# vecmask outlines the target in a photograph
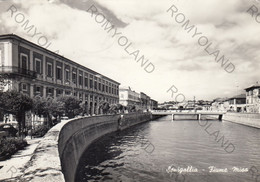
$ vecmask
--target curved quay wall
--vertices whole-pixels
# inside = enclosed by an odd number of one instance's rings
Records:
[[[135,113],[133,114],[125,114],[122,119],[120,115],[108,115],[89,117],[82,118],[73,120],[65,124],[62,128],[59,135],[58,145],[58,149],[60,158],[62,171],[66,182],[74,182],[77,168],[80,158],[88,146],[93,142],[99,138],[104,135],[115,131],[124,129],[137,124],[154,119],[150,113]]]
[[[47,182],[47,181],[64,182],[74,182],[78,164],[81,156],[90,144],[104,135],[118,130],[122,130],[131,126],[153,119],[158,118],[163,116],[154,116],[150,113],[134,113],[132,114],[124,114],[122,119],[120,115],[107,115],[88,117],[84,117],[76,119],[64,121],[51,128],[41,141],[35,150],[30,160],[21,171],[22,175],[17,178],[18,181]]]
[[[260,114],[248,113],[226,113],[225,115],[224,113],[223,120],[224,120],[236,123],[257,128],[260,128]]]

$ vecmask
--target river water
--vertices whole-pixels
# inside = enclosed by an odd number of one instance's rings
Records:
[[[216,120],[201,120],[200,122],[195,120],[177,120],[171,121],[170,115],[162,118],[135,126],[122,131],[106,135],[93,143],[83,155],[77,173],[77,182],[82,181],[120,181],[125,182],[132,181],[157,182],[161,181],[196,182],[220,182],[244,182],[249,181],[256,182],[260,182],[260,129],[245,126],[229,122],[220,122]]]

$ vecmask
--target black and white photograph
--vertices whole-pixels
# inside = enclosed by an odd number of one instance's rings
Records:
[[[260,0],[89,0],[0,0],[0,182],[260,182]]]

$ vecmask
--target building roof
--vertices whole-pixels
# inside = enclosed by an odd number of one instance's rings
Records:
[[[62,59],[60,60],[65,60],[73,64],[76,64],[79,68],[88,70],[89,71],[93,74],[98,75],[100,75],[106,79],[110,81],[114,82],[118,84],[120,84],[120,83],[99,73],[84,66],[69,59],[56,53],[49,50],[36,44],[25,39],[21,37],[14,34],[2,34],[4,35],[0,35],[0,40],[11,39],[13,39],[22,42],[26,44],[28,44],[39,49],[49,53],[50,54],[51,54],[55,57]]]
[[[257,88],[260,88],[260,85],[257,81],[256,83],[247,88],[244,89],[247,91]]]
[[[120,85],[119,90],[128,90],[132,91],[131,87],[129,86],[121,86]]]
[[[155,99],[151,99],[151,101],[155,102],[159,102],[158,101],[154,100]]]
[[[239,94],[241,95],[237,95],[229,98],[226,100],[237,99],[246,99],[246,94]]]

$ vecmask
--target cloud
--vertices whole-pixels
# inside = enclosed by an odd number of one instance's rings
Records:
[[[163,1],[149,0],[140,1],[136,0],[127,1],[109,0],[105,1],[97,0],[82,1],[62,0],[55,0],[51,1],[43,0],[36,1],[29,0],[25,2],[19,1],[13,2],[19,10],[25,14],[27,19],[53,43],[49,48],[53,51],[59,50],[60,54],[112,78],[126,85],[133,87],[137,90],[145,92],[152,97],[161,101],[172,99],[166,91],[173,83],[187,98],[191,98],[195,95],[202,99],[211,99],[215,97],[230,96],[236,93],[236,85],[240,84],[242,88],[260,79],[259,71],[260,45],[259,35],[260,25],[246,12],[254,2],[249,0],[231,0],[221,3],[217,0],[211,0],[207,1],[201,0],[174,1],[168,0]],[[146,73],[139,63],[124,51],[124,48],[118,45],[117,38],[112,38],[95,20],[87,10],[93,3],[118,29],[132,44],[134,49],[138,50],[155,65],[155,71],[150,74]],[[179,12],[184,14],[186,20],[190,20],[190,24],[196,26],[201,33],[207,37],[212,44],[214,49],[218,50],[236,66],[236,70],[230,74],[225,72],[219,63],[215,62],[214,57],[205,53],[204,48],[198,45],[198,39],[192,37],[192,33],[188,33],[183,29],[182,24],[178,24],[167,10],[174,4]],[[1,33],[15,33],[37,44],[37,39],[30,36],[14,20],[6,10],[12,2],[0,2],[1,16]],[[256,4],[260,8],[260,4]]]

